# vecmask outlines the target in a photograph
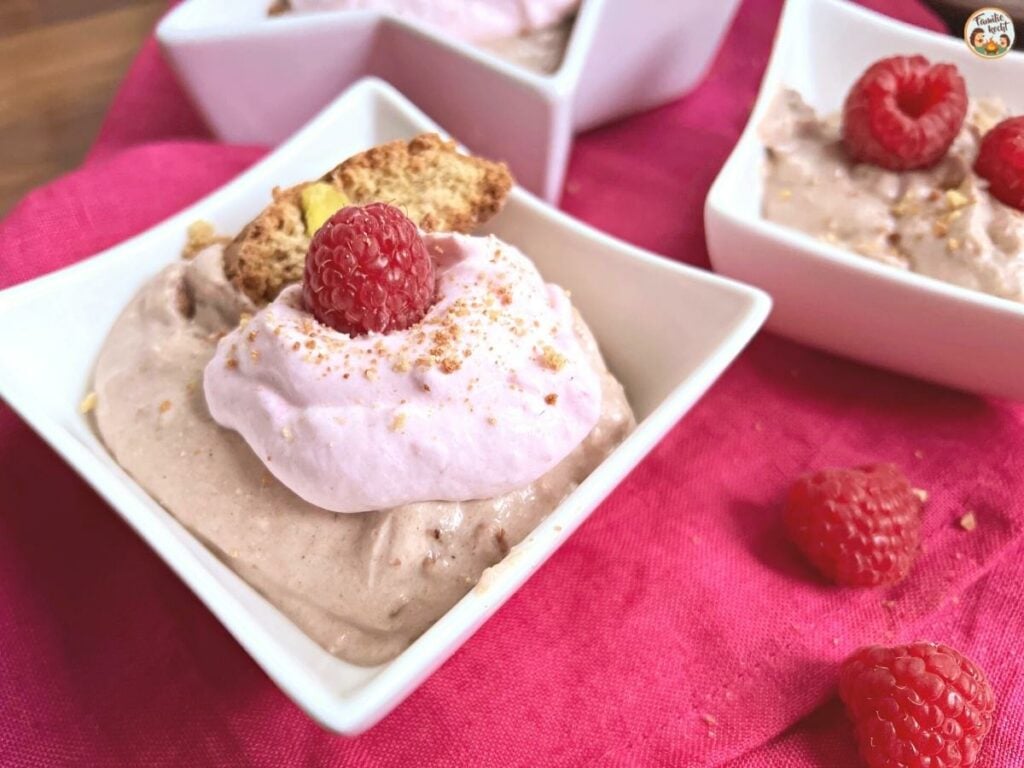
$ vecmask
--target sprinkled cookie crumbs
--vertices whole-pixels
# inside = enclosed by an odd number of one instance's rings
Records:
[[[959,523],[960,527],[965,531],[970,532],[974,531],[977,527],[977,519],[975,514],[973,511],[969,511],[960,518]]]
[[[406,414],[402,413],[399,413],[394,416],[390,425],[391,431],[398,431],[404,428],[406,421]]]
[[[948,189],[945,194],[947,205],[952,211],[964,207],[973,202],[969,197],[965,195],[957,189]]]
[[[923,503],[927,501],[929,497],[928,491],[919,488],[915,488],[911,490],[914,494]]]
[[[546,345],[542,347],[538,361],[541,367],[554,371],[560,371],[565,365],[567,361],[566,357],[550,346]]]
[[[364,370],[363,374],[366,379],[371,382],[377,380],[378,376],[377,370],[374,368],[368,368]]]
[[[97,392],[91,391],[83,398],[79,405],[79,412],[82,414],[86,414],[92,411],[96,406],[98,399]]]
[[[223,236],[218,236],[214,227],[210,222],[203,220],[197,220],[188,226],[186,243],[182,250],[182,258],[190,259],[210,245],[229,242],[230,238]]]
[[[167,412],[172,409],[172,404],[170,400],[165,400],[160,403],[158,407],[158,411],[162,414]]]
[[[489,425],[494,426],[497,424],[497,420],[494,416],[489,416],[486,420]]]
[[[281,435],[285,440],[290,442],[294,439],[294,435],[292,431],[289,426],[284,426],[281,430]]]
[[[230,370],[237,369],[238,365],[237,359],[233,357],[228,357],[225,361],[225,367]]]
[[[554,393],[550,393],[545,396],[544,400],[547,405],[553,406],[557,403],[558,395]]]

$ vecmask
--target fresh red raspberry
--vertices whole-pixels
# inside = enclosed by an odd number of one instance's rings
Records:
[[[790,489],[784,511],[784,519],[790,537],[816,568],[830,579],[840,584],[854,586],[872,586],[895,583],[908,574],[918,551],[922,502],[900,470],[890,463],[853,468],[825,469],[800,477]]]
[[[371,332],[383,333],[408,328],[422,318],[434,299],[435,281],[433,262],[414,223],[397,208],[383,203],[372,203],[365,206],[348,206],[335,213],[314,235],[307,254],[303,287],[303,300],[307,308],[319,322],[353,336]]]
[[[895,56],[877,61],[865,71],[848,93],[843,110],[842,138],[847,152],[854,161],[870,163],[891,170],[900,171],[931,166],[943,157],[960,130],[968,105],[966,86],[956,67],[951,64],[932,64],[922,56]]]
[[[988,180],[990,193],[1002,202],[1024,212],[1024,117],[1013,117],[1003,121],[990,130],[982,139],[974,169],[978,175]]]
[[[991,727],[995,703],[991,686],[980,668],[956,650],[942,644],[918,641],[909,645],[892,647],[871,646],[860,649],[845,660],[840,671],[840,695],[855,726],[862,756],[869,768],[970,768],[977,760],[983,740]]]

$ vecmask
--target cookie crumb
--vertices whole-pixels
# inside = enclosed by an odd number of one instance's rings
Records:
[[[291,442],[294,438],[294,434],[288,425],[281,428],[281,435],[286,441]]]
[[[456,357],[449,356],[441,360],[439,364],[439,367],[442,372],[446,374],[450,374],[460,369],[462,364]]]
[[[161,414],[168,412],[172,408],[172,404],[170,400],[164,400],[159,405],[158,409]]]
[[[927,502],[929,497],[928,493],[925,489],[917,488],[913,488],[912,491],[915,496],[923,503]]]
[[[558,395],[554,393],[550,393],[545,396],[544,400],[546,404],[552,406],[556,405],[558,399]]]
[[[710,726],[714,726],[718,724],[717,718],[713,715],[709,713],[705,713],[700,716],[703,722]]]
[[[955,210],[964,207],[970,203],[971,199],[956,189],[950,189],[945,192],[947,204],[950,210]]]
[[[959,519],[959,524],[962,529],[967,532],[973,532],[977,527],[977,519],[975,514],[973,511],[969,511]]]
[[[402,413],[399,413],[394,416],[390,425],[391,431],[398,431],[404,428],[406,421],[406,414]]]
[[[92,411],[95,407],[99,398],[95,391],[91,391],[83,398],[79,405],[79,412],[84,415]]]
[[[552,347],[545,344],[540,351],[540,356],[538,361],[541,367],[554,371],[560,371],[565,365],[567,361],[566,357]]]
[[[191,259],[201,251],[210,245],[229,242],[231,238],[217,235],[214,226],[206,220],[197,220],[188,226],[186,232],[186,243],[182,250],[182,258]]]

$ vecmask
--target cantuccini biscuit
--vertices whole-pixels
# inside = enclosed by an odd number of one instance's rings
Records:
[[[442,140],[437,134],[423,134],[409,141],[396,141],[381,145],[349,158],[319,179],[343,193],[352,204],[384,202],[400,207],[423,231],[444,231],[469,232],[500,210],[514,181],[505,165],[458,153],[454,142]],[[302,190],[314,182],[308,182],[284,189],[274,188],[273,201],[225,248],[225,271],[229,279],[257,303],[270,302],[285,285],[301,280],[310,240],[301,203]]]

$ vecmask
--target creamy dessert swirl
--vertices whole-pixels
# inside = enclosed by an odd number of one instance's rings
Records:
[[[493,237],[427,233],[423,238],[436,264],[438,299],[421,322],[404,331],[351,337],[317,322],[302,306],[300,287],[294,286],[223,338],[204,373],[204,389],[210,413],[219,424],[240,433],[271,474],[304,500],[333,512],[361,512],[425,501],[461,501],[498,496],[534,482],[564,459],[592,431],[601,413],[601,380],[574,332],[572,305],[562,288],[545,283],[531,261],[518,250]]]

